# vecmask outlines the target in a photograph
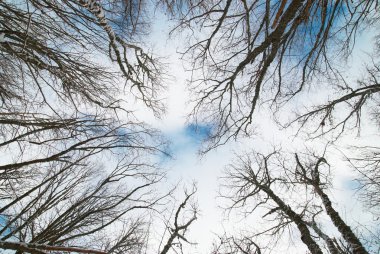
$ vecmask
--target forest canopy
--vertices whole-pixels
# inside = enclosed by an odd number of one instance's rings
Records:
[[[200,216],[209,211],[198,206],[197,197],[206,194],[198,191],[197,184],[170,183],[170,169],[165,168],[162,158],[171,158],[171,140],[163,130],[147,121],[149,113],[164,122],[168,108],[167,101],[176,76],[174,65],[186,65],[188,97],[187,126],[203,140],[198,152],[205,157],[228,145],[235,151],[234,159],[221,167],[219,197],[222,209],[231,216],[240,213],[247,224],[253,222],[247,217],[256,216],[250,229],[217,232],[207,251],[216,254],[233,253],[283,253],[284,241],[293,247],[284,252],[345,254],[380,253],[380,231],[377,224],[380,214],[380,149],[379,145],[380,109],[380,2],[375,0],[159,0],[6,0],[0,3],[0,249],[12,253],[190,253],[190,246],[197,245],[188,236]],[[354,172],[356,193],[354,197],[372,218],[365,224],[349,221],[340,208],[345,205],[334,198],[334,177],[343,160],[345,172]],[[258,145],[259,125],[264,125],[269,121],[282,133],[311,145],[315,149],[282,147],[280,143],[265,144],[265,150]],[[163,40],[152,36],[158,26],[170,45],[178,45],[175,63],[152,45]],[[349,64],[364,44],[368,55],[356,64],[355,76]],[[156,25],[159,15],[165,16],[166,23]],[[354,136],[357,144],[340,142]],[[331,151],[340,150],[340,157]],[[258,227],[260,220],[266,227]],[[204,231],[213,231],[205,225]]]

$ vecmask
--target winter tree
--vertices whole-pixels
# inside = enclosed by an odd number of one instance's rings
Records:
[[[148,4],[143,1],[65,1],[28,0],[24,1],[1,1],[0,6],[0,95],[1,99],[0,128],[1,137],[0,146],[2,156],[0,168],[0,219],[0,248],[13,250],[17,253],[79,252],[86,253],[145,253],[149,247],[149,229],[152,217],[157,209],[167,203],[169,193],[158,190],[157,184],[166,176],[158,168],[153,156],[165,152],[165,142],[158,131],[150,127],[138,118],[126,107],[128,100],[136,100],[148,107],[158,116],[164,111],[159,92],[164,88],[165,70],[159,60],[142,42],[149,29]]]

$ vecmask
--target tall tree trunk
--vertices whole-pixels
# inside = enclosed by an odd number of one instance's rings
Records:
[[[340,216],[338,212],[332,207],[332,204],[329,198],[317,184],[313,184],[316,192],[320,197],[322,201],[327,213],[331,219],[333,223],[341,234],[344,239],[349,243],[352,248],[354,254],[368,254],[368,253],[365,249],[360,241],[356,236],[351,229],[344,221]]]

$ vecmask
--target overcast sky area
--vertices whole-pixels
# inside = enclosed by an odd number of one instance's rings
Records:
[[[158,12],[151,31],[150,41],[157,53],[168,58],[164,59],[168,64],[171,77],[168,83],[168,89],[164,96],[166,101],[167,113],[160,119],[155,119],[148,111],[137,109],[137,115],[162,131],[164,137],[169,139],[172,159],[164,156],[159,158],[161,166],[168,170],[168,183],[174,184],[180,181],[181,185],[191,186],[194,181],[197,185],[197,196],[200,212],[198,219],[187,234],[189,240],[197,244],[191,245],[185,245],[184,249],[189,253],[209,253],[217,234],[230,233],[236,233],[255,230],[266,227],[261,218],[255,214],[245,216],[238,212],[226,213],[223,209],[226,205],[226,201],[220,197],[219,190],[224,168],[233,161],[235,154],[251,151],[270,152],[274,147],[279,148],[288,153],[301,152],[308,148],[321,152],[329,141],[328,137],[315,140],[306,140],[304,135],[295,136],[296,128],[290,127],[286,129],[281,128],[274,122],[273,115],[267,108],[263,107],[259,110],[259,121],[254,122],[257,135],[228,143],[203,155],[199,155],[203,142],[207,137],[210,127],[201,123],[195,124],[190,121],[186,117],[191,107],[189,103],[189,93],[186,82],[189,78],[190,73],[186,71],[186,62],[182,61],[180,51],[184,38],[180,36],[171,38],[165,37],[174,25]],[[348,223],[354,226],[361,223],[375,226],[372,215],[366,213],[364,208],[355,197],[356,186],[355,173],[344,158],[349,152],[352,145],[375,145],[380,141],[373,126],[363,126],[360,134],[355,130],[349,132],[335,144],[334,148],[329,148],[329,158],[332,165],[333,186],[330,190],[331,198],[336,206]],[[360,75],[372,51],[372,40],[371,33],[360,34],[353,54],[345,65],[350,75],[345,78],[354,82]],[[315,87],[309,91],[309,96],[290,102],[288,115],[282,115],[283,118],[291,118],[294,107],[306,105],[323,100],[330,91],[322,91]],[[292,241],[283,241],[275,253],[305,253],[306,248],[297,237],[291,237]],[[325,218],[326,227],[336,231]]]

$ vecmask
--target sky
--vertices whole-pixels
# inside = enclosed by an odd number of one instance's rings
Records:
[[[156,21],[152,28],[151,41],[154,48],[161,55],[167,56],[166,61],[173,76],[168,83],[168,90],[165,94],[167,109],[167,113],[160,119],[156,119],[146,111],[140,111],[142,117],[155,127],[161,130],[163,134],[171,143],[172,158],[160,157],[161,166],[168,169],[168,182],[173,184],[179,181],[185,185],[197,184],[197,199],[200,211],[197,221],[192,225],[187,239],[198,244],[184,246],[188,253],[206,253],[212,248],[211,244],[215,239],[216,235],[225,232],[237,232],[257,226],[256,217],[244,219],[236,214],[227,215],[221,207],[225,204],[224,200],[219,198],[220,178],[226,165],[232,161],[235,153],[247,151],[253,148],[259,151],[269,151],[273,146],[292,151],[302,151],[305,147],[323,149],[327,139],[321,142],[309,141],[305,142],[301,137],[294,137],[294,129],[281,129],[274,122],[270,112],[263,110],[259,113],[260,123],[257,127],[257,136],[230,142],[201,156],[199,151],[210,130],[210,126],[200,124],[197,126],[187,120],[186,115],[190,108],[188,103],[189,94],[187,90],[186,80],[189,79],[189,73],[185,71],[184,63],[180,59],[179,51],[183,38],[166,38],[162,35],[167,33],[170,27],[164,17],[157,14]],[[329,152],[334,164],[332,176],[333,187],[330,191],[330,196],[338,210],[351,225],[373,221],[371,214],[366,214],[363,207],[355,198],[355,174],[343,159],[342,151],[349,152],[348,146],[356,144],[374,144],[380,141],[378,136],[370,133],[374,130],[369,126],[364,126],[360,138],[355,131],[341,139]],[[347,65],[351,70],[352,80],[360,76],[360,70],[368,59],[368,53],[372,51],[368,46],[371,39],[369,34],[365,34],[357,43],[353,56],[349,60]],[[306,247],[299,243],[293,253],[305,253]],[[289,243],[283,243],[282,250],[288,252],[292,247]],[[325,94],[319,93],[320,98],[324,98]]]

